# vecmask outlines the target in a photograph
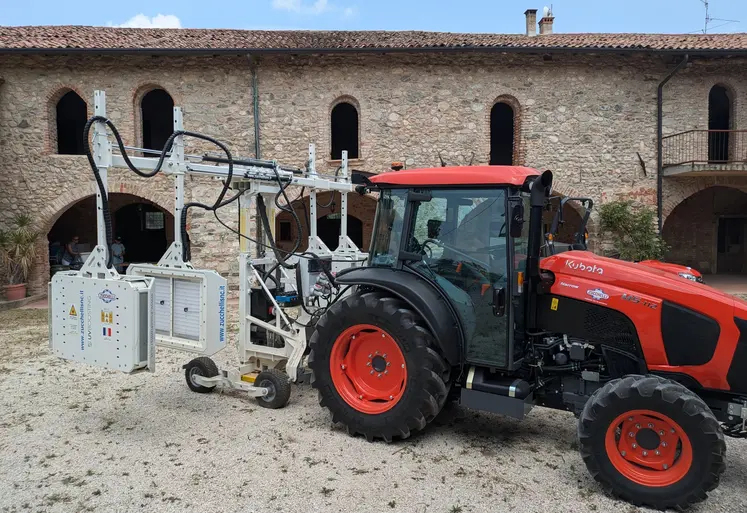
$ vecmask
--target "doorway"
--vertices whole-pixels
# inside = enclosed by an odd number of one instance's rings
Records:
[[[329,249],[334,251],[338,246],[341,227],[341,220],[339,215],[332,214],[322,217],[317,220],[317,235]],[[348,215],[348,236],[359,249],[363,244],[363,224],[361,220],[355,217]]]
[[[514,141],[514,111],[512,107],[506,103],[500,102],[492,106],[490,117],[490,154],[489,165],[513,165]]]
[[[729,131],[731,128],[731,101],[727,89],[722,86],[716,85],[711,90],[709,94],[708,157],[709,162],[725,162],[729,160]]]
[[[745,229],[747,226],[747,218],[741,217],[721,217],[718,221],[717,256],[717,272],[722,274],[727,273],[740,273],[744,271],[745,255],[744,249],[745,235]]]

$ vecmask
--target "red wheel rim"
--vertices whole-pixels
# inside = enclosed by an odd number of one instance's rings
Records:
[[[682,428],[668,416],[649,410],[632,410],[617,417],[607,429],[605,440],[605,449],[612,465],[626,478],[638,484],[649,487],[662,487],[672,485],[680,481],[690,470],[693,460],[693,452],[689,438]]]
[[[336,339],[332,348],[330,359],[330,369],[333,383],[337,391],[345,402],[358,411],[369,414],[378,414],[387,411],[396,405],[404,393],[407,376],[405,358],[397,342],[384,330],[376,326],[365,324],[358,324],[345,329]]]

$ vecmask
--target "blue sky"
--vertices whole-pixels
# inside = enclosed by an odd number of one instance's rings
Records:
[[[154,26],[198,28],[280,29],[403,30],[407,29],[466,32],[520,33],[524,31],[524,11],[528,8],[537,8],[541,14],[544,3],[538,0],[362,0],[154,0],[141,0],[92,2],[88,0],[0,0],[0,25],[97,25]],[[654,32],[677,33],[696,32],[703,29],[705,12],[702,0],[556,0],[552,2],[555,32]],[[747,32],[747,10],[738,8],[745,0],[710,0],[710,32]],[[740,20],[739,24],[717,20]]]

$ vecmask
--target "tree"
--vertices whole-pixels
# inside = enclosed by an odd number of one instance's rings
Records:
[[[661,259],[668,248],[656,229],[656,216],[654,210],[643,206],[634,206],[632,201],[614,201],[601,206],[600,210],[601,224],[602,231],[608,235],[621,259],[632,261],[637,261],[649,259]]]

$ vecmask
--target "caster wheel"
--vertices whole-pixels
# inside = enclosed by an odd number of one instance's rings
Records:
[[[200,393],[211,393],[216,385],[208,386],[199,385],[195,380],[195,376],[212,377],[218,376],[219,370],[215,363],[209,357],[199,357],[192,360],[183,367],[185,370],[185,378],[189,387],[193,392]]]
[[[291,384],[287,375],[279,370],[273,369],[269,369],[261,372],[255,379],[254,384],[257,387],[270,389],[267,396],[261,396],[256,398],[260,406],[267,408],[274,409],[282,408],[288,403],[291,392]]]

